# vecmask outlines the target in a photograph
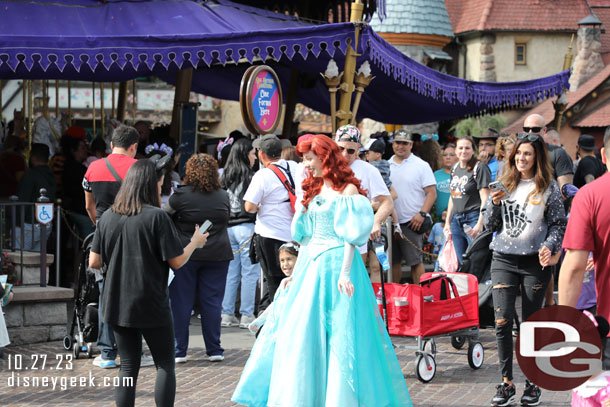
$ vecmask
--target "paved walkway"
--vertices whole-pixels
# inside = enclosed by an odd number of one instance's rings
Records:
[[[0,405],[37,407],[52,406],[81,406],[86,407],[114,405],[112,387],[104,387],[104,380],[113,380],[117,375],[118,369],[104,370],[92,366],[92,360],[83,357],[73,362],[71,370],[67,370],[66,354],[60,342],[6,348],[4,359],[0,359]],[[468,364],[465,349],[455,352],[451,346],[448,337],[437,340],[438,350],[453,353],[439,353],[436,358],[438,371],[432,382],[425,384],[419,382],[415,374],[415,352],[407,349],[396,349],[414,405],[419,407],[436,406],[488,406],[499,378],[497,353],[492,330],[482,330],[481,341],[485,350],[485,362],[480,370],[472,370]],[[226,359],[220,363],[208,362],[203,347],[197,318],[191,318],[191,346],[188,363],[177,365],[177,387],[176,406],[211,406],[215,407],[234,406],[230,398],[249,354],[253,338],[247,331],[236,328],[223,328],[223,343]],[[153,392],[156,369],[150,367],[141,369],[138,381],[137,406],[154,406]],[[570,406],[570,392],[555,392],[543,391],[541,406]],[[48,387],[32,386],[23,380],[31,377],[48,378]],[[524,377],[515,364],[515,380],[518,385],[518,398],[522,392]],[[9,357],[13,362],[22,357],[22,370],[8,369]],[[410,338],[393,338],[395,344],[415,345],[415,340]],[[46,355],[45,369],[33,370],[34,360],[38,359],[36,367],[42,368],[42,357]],[[69,380],[79,380],[83,380],[82,386],[70,386]],[[58,380],[53,391],[53,379]],[[65,370],[57,370],[58,365]]]

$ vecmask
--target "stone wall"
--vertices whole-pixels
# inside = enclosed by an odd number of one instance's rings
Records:
[[[480,49],[480,64],[479,81],[490,82],[496,82],[495,61],[493,45],[496,41],[496,38],[494,34],[487,33],[481,36]]]
[[[40,253],[30,252],[23,252],[23,259],[21,259],[21,253],[13,252],[8,255],[9,260],[15,264],[15,273],[11,275],[10,281],[19,283],[13,287],[13,301],[3,308],[10,341],[12,345],[18,345],[61,340],[67,334],[68,326],[68,304],[72,302],[74,297],[74,290],[52,286],[40,287]],[[47,265],[53,261],[53,255],[47,255]],[[23,281],[19,281],[21,276],[21,260],[23,264]],[[49,272],[47,269],[47,281]]]
[[[577,42],[577,54],[572,66],[573,70],[570,79],[570,90],[574,91],[589,79],[602,70],[605,66],[600,53],[601,47],[601,32],[599,28],[587,27],[583,27],[578,29]]]
[[[12,345],[18,345],[42,342],[62,340],[67,333],[67,322],[68,318],[67,309],[67,303],[65,300],[57,302],[38,302],[38,300],[30,302],[18,302],[20,287],[15,288],[15,301],[11,303],[4,309],[5,315],[5,319]]]

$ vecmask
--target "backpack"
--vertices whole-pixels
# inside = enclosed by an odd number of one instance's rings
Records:
[[[273,171],[287,191],[289,196],[289,200],[293,213],[295,212],[296,195],[295,192],[295,184],[291,174],[289,165],[287,164],[286,169],[278,164],[273,163],[267,167]],[[288,177],[285,177],[287,173]]]

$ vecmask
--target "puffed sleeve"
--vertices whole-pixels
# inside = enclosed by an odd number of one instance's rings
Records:
[[[312,236],[313,229],[311,217],[309,211],[304,211],[305,208],[299,200],[295,205],[295,214],[292,221],[291,228],[291,232],[294,240],[303,245],[303,240],[308,237]]]
[[[335,209],[334,224],[335,232],[348,243],[358,246],[364,245],[368,240],[373,226],[374,216],[370,201],[365,197],[361,195],[347,195],[338,198]]]

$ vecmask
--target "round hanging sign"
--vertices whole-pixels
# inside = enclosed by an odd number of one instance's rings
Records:
[[[278,125],[281,117],[282,109],[282,92],[279,80],[276,74],[272,68],[265,65],[250,67],[245,73],[241,81],[240,100],[242,116],[248,130],[257,135],[262,135],[274,132]]]

